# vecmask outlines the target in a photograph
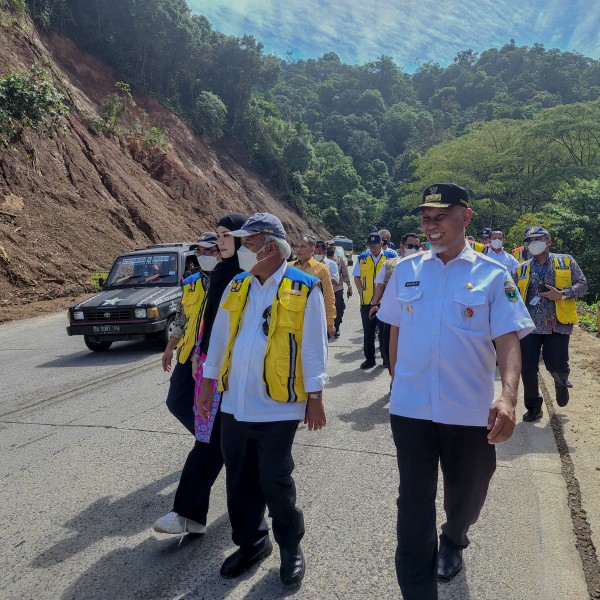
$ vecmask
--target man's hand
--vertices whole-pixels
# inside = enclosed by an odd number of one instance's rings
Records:
[[[334,337],[336,332],[335,325],[331,324],[330,326],[328,323],[327,328],[327,333],[329,338]]]
[[[307,400],[307,403],[304,422],[308,427],[309,431],[316,431],[322,429],[326,424],[326,417],[322,399],[322,397],[317,398],[313,397]]]
[[[373,318],[379,310],[379,306],[375,305],[372,305],[369,311],[369,319],[373,319]]]
[[[172,371],[171,361],[172,363],[173,353],[174,353],[173,348],[167,347],[162,356],[162,365],[163,371],[168,372]]]
[[[353,293],[353,288],[350,286],[348,286],[347,291],[347,296],[348,298],[352,297]]]
[[[543,292],[538,295],[552,301],[556,301],[561,299],[563,292],[552,286],[548,284],[545,284],[546,288],[548,288],[548,292]]]
[[[192,359],[192,376],[195,381],[197,379],[198,371],[199,359],[199,355],[195,354],[194,355]]]
[[[515,402],[511,399],[501,394],[494,402],[490,408],[487,428],[489,432],[487,437],[490,444],[496,444],[501,443],[507,440],[511,437],[515,427],[516,418],[515,417]]]

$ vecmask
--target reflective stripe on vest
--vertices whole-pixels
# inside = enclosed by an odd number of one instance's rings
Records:
[[[519,263],[522,263],[526,260],[525,255],[525,248],[526,247],[522,246],[512,250],[511,254],[517,259]]]
[[[305,310],[308,296],[311,291],[318,283],[318,279],[288,265],[271,306],[263,371],[263,378],[267,393],[272,399],[283,402],[298,402],[307,400],[302,369],[302,340]],[[242,273],[234,279],[231,289],[222,306],[230,314],[230,333],[219,380],[219,390],[224,391],[228,389],[228,378],[230,373],[233,348],[238,335],[242,316],[247,303],[251,279],[249,273]]]
[[[184,364],[188,359],[193,349],[198,341],[199,333],[203,319],[204,312],[206,304],[207,290],[204,279],[199,273],[184,280],[183,293],[181,301],[186,320],[183,335],[177,346],[176,353],[177,359],[179,363]]]
[[[366,305],[370,304],[374,293],[375,285],[375,278],[387,260],[386,256],[382,252],[381,257],[377,263],[373,260],[371,253],[367,252],[358,256],[360,271],[360,277],[363,290],[361,294],[361,304]]]
[[[555,279],[554,287],[560,290],[568,288],[572,285],[572,280],[570,267],[571,259],[569,256],[559,255],[554,255],[553,260]],[[575,299],[555,300],[555,306],[557,321],[563,324],[573,324],[579,321],[576,308],[576,303]],[[522,298],[526,302],[528,286],[529,287],[532,258],[519,266],[516,271],[517,277],[517,285]]]

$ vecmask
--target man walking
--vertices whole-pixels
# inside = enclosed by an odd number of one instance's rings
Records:
[[[514,276],[520,294],[525,302],[535,326],[535,331],[521,341],[523,386],[526,412],[523,416],[525,422],[535,422],[543,415],[541,398],[538,387],[538,376],[540,351],[546,368],[554,379],[557,404],[562,408],[569,402],[569,390],[572,386],[568,379],[569,371],[568,352],[569,338],[573,331],[573,324],[578,322],[575,299],[587,293],[587,280],[573,257],[567,254],[555,254],[550,252],[552,240],[548,231],[542,227],[528,227],[525,232],[525,242],[528,253],[534,257],[519,265]]]
[[[496,464],[495,445],[511,437],[515,424],[515,410],[520,370],[519,339],[534,328],[509,274],[500,265],[471,249],[465,238],[465,230],[473,215],[467,190],[455,184],[442,183],[426,187],[420,207],[422,228],[431,246],[431,250],[408,257],[398,263],[386,288],[378,315],[379,319],[391,324],[390,355],[393,379],[390,402],[391,427],[396,448],[399,476],[396,565],[397,576],[404,600],[437,600],[437,580],[450,581],[462,569],[462,550],[469,544],[468,529],[478,520]],[[438,547],[435,503],[439,464],[444,478],[444,507],[446,515]],[[492,340],[496,341],[497,357],[502,384],[502,393],[494,401],[494,381],[496,358]]]
[[[304,577],[305,563],[300,543],[305,531],[303,513],[296,505],[296,489],[292,474],[294,466],[291,449],[299,422],[304,421],[310,430],[320,430],[326,423],[321,390],[326,382],[327,336],[324,305],[319,280],[287,264],[290,249],[281,221],[269,213],[256,213],[232,236],[242,237],[242,247],[238,252],[240,267],[246,271],[235,277],[225,292],[212,329],[199,404],[208,415],[213,380],[219,379],[219,388],[223,391],[221,443],[226,469],[227,501],[232,528],[232,539],[239,548],[223,562],[220,572],[223,578],[235,578],[272,553],[272,545],[264,515],[267,506],[272,519],[274,536],[280,548],[280,578],[285,585],[298,585]]]
[[[496,261],[505,267],[512,276],[519,265],[519,261],[511,254],[507,253],[503,248],[505,241],[505,237],[504,232],[500,229],[496,228],[491,230],[491,237],[490,246],[487,253],[488,257]]]
[[[356,286],[361,299],[360,311],[363,329],[363,349],[365,360],[360,366],[361,369],[373,368],[376,364],[375,353],[375,336],[378,323],[376,319],[369,316],[376,285],[375,280],[381,269],[387,260],[396,256],[382,250],[382,238],[378,232],[372,232],[367,238],[368,250],[358,256],[353,271]],[[379,329],[379,338],[380,352],[383,346],[382,342],[383,328]],[[383,355],[384,364],[387,356]]]

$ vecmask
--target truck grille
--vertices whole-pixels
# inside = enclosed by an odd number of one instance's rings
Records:
[[[86,321],[102,322],[103,321],[121,321],[133,319],[133,311],[130,309],[84,309],[84,316]]]

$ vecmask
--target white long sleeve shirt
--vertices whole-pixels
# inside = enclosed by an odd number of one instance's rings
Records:
[[[223,393],[221,410],[234,416],[238,421],[253,422],[268,422],[288,420],[304,420],[306,402],[288,403],[274,400],[267,395],[263,376],[267,337],[263,332],[263,313],[272,303],[288,265],[285,261],[278,270],[261,285],[260,281],[252,275],[246,306],[240,322],[240,330],[233,347],[230,373],[228,377],[228,390]],[[321,391],[328,380],[326,369],[328,347],[325,312],[323,296],[319,286],[315,286],[308,297],[304,317],[302,349],[301,357],[305,391],[310,392]],[[212,330],[209,349],[202,376],[212,379],[218,379],[225,356],[230,329],[228,312],[220,307],[217,313]],[[221,303],[229,292],[229,285],[223,295]]]

